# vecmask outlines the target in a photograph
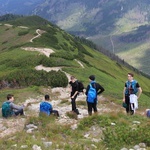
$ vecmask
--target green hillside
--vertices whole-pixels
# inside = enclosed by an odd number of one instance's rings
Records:
[[[80,43],[72,36],[57,27],[37,16],[33,16],[31,17],[18,18],[17,20],[6,22],[14,26],[9,26],[2,22],[1,25],[0,32],[2,36],[0,38],[1,43],[0,56],[0,67],[2,71],[0,73],[0,79],[8,81],[13,85],[16,81],[18,86],[43,85],[50,85],[55,87],[56,85],[48,80],[48,84],[47,82],[41,79],[41,82],[37,82],[39,77],[44,77],[48,74],[50,76],[54,76],[43,71],[37,71],[33,68],[41,64],[44,66],[49,67],[63,66],[62,70],[70,74],[75,75],[79,79],[83,81],[86,86],[88,83],[88,76],[91,74],[95,74],[98,82],[99,82],[106,88],[105,95],[111,99],[117,100],[121,100],[122,96],[122,90],[125,82],[127,78],[127,73],[132,71],[128,69],[111,60],[107,57],[97,51],[93,50],[85,45]],[[149,106],[148,102],[150,85],[148,79],[140,75],[135,73],[135,77],[139,82],[143,90],[143,93],[141,102],[145,106]],[[38,52],[31,52],[21,49],[21,47],[41,47],[50,48],[56,51],[49,58],[43,55],[39,55]],[[29,42],[31,38],[35,36],[37,28],[44,31],[40,37],[33,40],[33,42]],[[73,60],[76,59],[82,62],[85,68],[81,68],[79,64]],[[66,79],[57,86],[67,86],[67,79]],[[20,26],[24,26],[29,28],[20,28]],[[65,74],[60,72],[61,76]],[[25,77],[21,77],[23,73]],[[62,80],[62,77],[58,79]],[[13,81],[15,77],[15,82]]]
[[[149,98],[150,100],[150,79],[147,78],[121,65],[117,62],[112,60],[98,51],[87,46],[88,45],[92,45],[91,42],[80,40],[62,30],[56,26],[37,16],[31,16],[29,17],[24,17],[5,22],[1,20],[0,31],[1,34],[0,41],[0,106],[5,99],[8,93],[12,93],[15,95],[16,103],[21,104],[26,100],[31,98],[34,100],[31,106],[37,105],[40,99],[39,95],[43,95],[48,92],[57,104],[58,98],[57,94],[50,93],[50,89],[54,87],[66,87],[68,84],[68,79],[65,72],[71,75],[73,75],[84,83],[85,87],[87,86],[89,81],[88,79],[89,75],[94,74],[96,77],[96,81],[100,83],[105,89],[101,99],[105,99],[97,103],[99,108],[104,108],[103,112],[99,114],[74,120],[73,116],[69,117],[77,124],[67,124],[69,119],[63,124],[53,117],[42,117],[44,116],[38,117],[34,116],[35,108],[33,110],[33,115],[31,110],[25,111],[29,114],[23,118],[18,116],[14,119],[0,119],[1,126],[6,128],[0,130],[0,135],[12,126],[19,129],[9,135],[7,135],[0,139],[0,149],[15,149],[20,150],[23,146],[27,149],[33,149],[33,145],[38,145],[44,150],[50,149],[79,150],[83,150],[88,149],[92,150],[96,149],[105,150],[119,150],[124,147],[130,148],[139,143],[145,143],[148,149],[150,147],[149,128],[149,120],[141,115],[145,110],[146,108],[150,108]],[[122,103],[122,93],[125,81],[127,80],[127,72],[133,72],[137,81],[139,82],[143,90],[143,93],[140,98],[139,103],[139,107],[137,115],[129,116],[123,113],[121,105]],[[60,67],[62,70],[47,72],[43,70],[38,71],[34,67],[41,65],[48,67]],[[87,109],[85,99],[77,101],[77,104],[81,109]],[[57,108],[68,107],[69,103],[66,99],[62,99]],[[25,126],[30,124],[38,127],[28,134],[26,127]],[[49,49],[54,52],[48,57],[40,52]],[[44,141],[50,141],[51,145],[47,147],[44,143]],[[72,125],[77,125],[77,129],[71,129]],[[24,48],[32,48],[34,51],[26,50]],[[18,128],[20,124],[23,124],[22,130]],[[133,121],[139,122],[142,124],[133,123]],[[67,113],[65,108],[64,114],[68,114]],[[105,111],[106,109],[115,111]],[[36,51],[38,48],[42,51]]]

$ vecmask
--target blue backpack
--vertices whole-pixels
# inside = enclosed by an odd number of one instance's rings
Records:
[[[136,86],[137,82],[136,80],[131,81],[133,82],[126,81],[127,88],[126,89],[125,94],[129,94],[129,90],[130,86],[132,86],[133,92],[132,94],[137,94],[138,90]]]
[[[50,115],[50,111],[52,110],[52,105],[50,103],[46,102],[41,102],[40,105],[40,113],[44,113],[48,115]]]
[[[97,96],[96,88],[93,88],[91,84],[90,83],[90,87],[87,95],[87,101],[90,103],[94,103],[95,100]]]

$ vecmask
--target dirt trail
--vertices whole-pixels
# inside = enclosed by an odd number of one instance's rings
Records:
[[[76,59],[75,60],[78,64],[79,62],[79,64],[83,69],[84,67],[84,66],[81,62]]]
[[[40,37],[42,35],[38,32],[40,32],[40,29],[37,29],[36,31],[37,35],[30,40],[30,42],[33,42],[34,39]]]
[[[41,48],[27,47],[22,47],[23,50],[30,51],[37,51],[41,53],[42,54],[46,55],[48,58],[52,52],[53,53],[55,52],[51,49],[47,48]]]

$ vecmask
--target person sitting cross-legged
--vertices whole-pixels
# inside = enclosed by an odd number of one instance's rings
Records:
[[[23,105],[21,106],[14,104],[14,95],[10,94],[8,94],[7,97],[7,101],[5,101],[2,105],[2,115],[5,119],[6,118],[13,116],[24,115],[24,110],[22,110],[26,107]]]
[[[53,114],[58,117],[59,117],[59,112],[57,110],[53,110],[52,105],[48,102],[50,99],[49,95],[45,95],[45,101],[41,102],[40,105],[40,114],[43,113],[49,116],[52,114]]]

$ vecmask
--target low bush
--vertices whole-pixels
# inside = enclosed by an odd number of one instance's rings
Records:
[[[28,34],[29,32],[29,30],[25,30],[27,31],[20,31],[18,32],[18,36],[22,36]]]
[[[54,71],[49,72],[49,73],[42,70],[43,71],[37,71],[33,69],[22,69],[24,70],[19,70],[15,71],[4,77],[1,77],[0,81],[5,81],[9,87],[24,87],[33,85],[38,86],[43,86],[60,87],[66,87],[68,83],[68,80],[66,76],[63,72],[59,71],[58,72]]]

